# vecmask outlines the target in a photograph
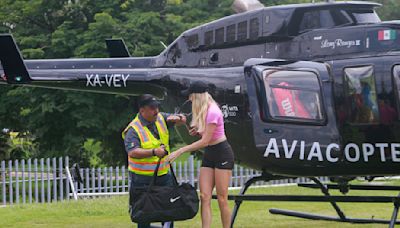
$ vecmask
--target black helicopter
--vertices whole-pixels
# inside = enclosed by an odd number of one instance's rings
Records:
[[[271,213],[307,218],[359,223],[389,223],[392,228],[396,222],[400,197],[329,196],[328,189],[339,189],[345,194],[349,189],[370,190],[400,190],[399,186],[350,185],[349,181],[361,176],[370,180],[378,176],[391,176],[400,174],[400,73],[400,21],[382,22],[374,10],[381,4],[366,2],[335,2],[300,4],[268,7],[253,7],[254,9],[244,2],[236,1],[246,8],[242,12],[202,25],[184,32],[158,56],[142,58],[130,57],[123,43],[109,41],[110,58],[35,60],[23,60],[14,40],[10,34],[0,35],[0,59],[2,66],[0,83],[116,94],[139,95],[145,93],[151,93],[164,100],[163,107],[166,111],[185,111],[185,107],[179,107],[187,99],[178,92],[188,87],[191,82],[201,80],[209,84],[213,95],[223,109],[227,136],[234,149],[237,162],[262,171],[263,175],[251,179],[247,182],[238,196],[229,196],[237,202],[232,217],[232,226],[242,200],[317,201],[330,202],[338,214],[336,218],[272,209]],[[249,186],[257,181],[309,176],[317,184],[304,184],[300,186],[321,188],[325,196],[298,196],[244,195]],[[372,219],[354,219],[346,217],[335,202],[395,202],[391,221]],[[322,185],[316,176],[328,176],[338,184]],[[190,140],[185,129],[178,129],[184,140]]]

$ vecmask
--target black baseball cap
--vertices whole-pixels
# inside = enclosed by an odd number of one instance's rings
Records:
[[[184,96],[188,96],[193,93],[202,93],[209,92],[209,86],[205,83],[201,81],[196,81],[192,83],[191,83],[188,89],[182,91],[181,94]]]
[[[146,106],[150,106],[157,107],[161,104],[160,103],[153,95],[149,94],[143,94],[143,95],[139,97],[139,99],[138,104],[139,108]]]

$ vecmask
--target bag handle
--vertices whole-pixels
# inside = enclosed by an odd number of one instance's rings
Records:
[[[157,163],[157,165],[154,171],[151,183],[150,184],[148,189],[150,190],[153,186],[155,183],[158,176],[158,172],[162,157],[161,159],[160,157]]]
[[[158,177],[158,172],[159,168],[162,158],[158,158],[160,159],[158,160],[157,165],[154,171],[152,180],[148,188],[148,191],[155,185],[156,181],[156,180]],[[177,186],[180,184],[177,181],[177,179],[175,173],[173,169],[172,163],[168,162],[170,167],[171,172],[173,177],[173,181],[175,186]]]
[[[177,180],[173,167],[171,162],[168,162],[170,167],[170,168],[173,178],[174,183],[177,187],[179,184],[177,181]]]

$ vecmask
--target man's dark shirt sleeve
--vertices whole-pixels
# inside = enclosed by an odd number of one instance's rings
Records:
[[[141,146],[141,145],[139,137],[136,132],[133,128],[130,128],[127,132],[124,141],[125,149],[127,154],[134,149],[142,147]]]

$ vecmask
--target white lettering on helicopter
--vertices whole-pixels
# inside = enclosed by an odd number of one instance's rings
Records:
[[[103,87],[103,86],[120,88],[121,87],[126,87],[127,83],[127,79],[131,76],[128,74],[86,74],[86,86],[97,87]]]
[[[330,41],[327,39],[326,39],[321,42],[321,48],[329,48],[334,49],[337,47],[345,47],[350,48],[353,46],[360,46],[361,44],[361,40],[352,40],[346,41],[341,39],[337,39],[334,41]]]
[[[281,139],[281,146],[278,146],[278,142],[275,138],[271,138],[269,141],[264,154],[264,157],[274,156],[275,158],[279,158],[283,157],[287,159],[294,159],[296,147],[299,147],[299,154],[297,155],[300,160],[315,160],[323,162],[325,158],[329,162],[334,163],[340,161],[338,155],[341,147],[336,143],[332,143],[327,145],[324,152],[319,142],[313,142],[306,157],[306,142],[304,141],[293,140],[291,144],[285,139]],[[377,143],[373,144],[369,143],[364,143],[360,146],[354,143],[349,143],[343,147],[344,156],[340,158],[352,163],[361,161],[368,162],[371,156],[379,157],[381,162],[386,162],[388,157],[393,162],[400,162],[400,143]],[[336,151],[336,153],[332,154],[332,151]]]
[[[236,117],[239,110],[237,106],[230,106],[227,104],[223,105],[222,104],[221,108],[223,115],[224,118],[232,117]]]

